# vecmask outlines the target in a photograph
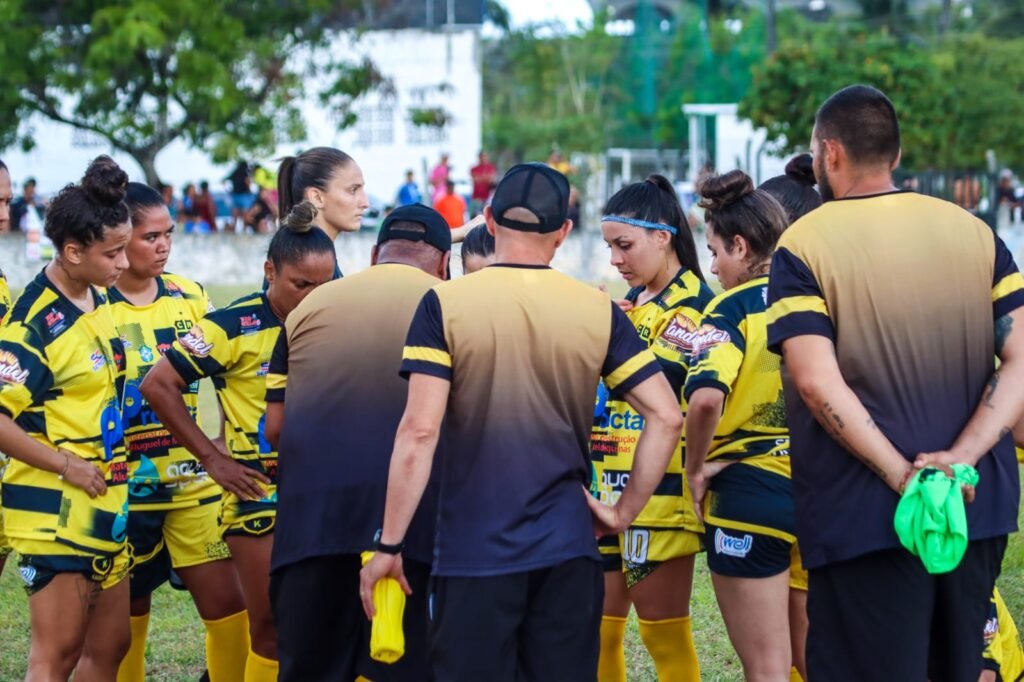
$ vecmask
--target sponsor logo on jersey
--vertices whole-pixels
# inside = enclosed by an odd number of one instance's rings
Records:
[[[144,345],[139,348],[139,355],[143,362],[149,363],[153,361],[154,357],[153,350],[146,345]]]
[[[64,314],[52,307],[45,317],[47,328],[51,335],[55,336],[62,332],[67,327]]]
[[[247,334],[251,334],[259,331],[261,324],[260,318],[255,314],[242,316],[240,319],[240,333],[244,335]]]
[[[269,372],[269,368],[270,362],[263,362],[260,367],[257,371],[257,377],[265,377]]]
[[[90,356],[90,360],[92,364],[92,371],[96,372],[103,367],[106,363],[106,359],[103,353],[99,350],[95,350]]]
[[[715,533],[715,549],[718,554],[740,558],[745,558],[750,551],[754,541],[753,536],[749,534],[745,534],[741,537],[732,536],[727,534],[719,527]]]
[[[692,353],[694,350],[694,343],[697,332],[697,325],[690,319],[681,313],[676,314],[658,339],[666,344],[674,347],[685,353]]]
[[[612,409],[609,414],[603,415],[596,420],[596,426],[599,428],[630,431],[641,431],[644,426],[644,419],[640,414],[634,413],[629,410],[622,412]]]
[[[182,291],[178,285],[172,282],[166,282],[165,280],[165,285],[168,295],[174,298],[183,298],[184,296]]]
[[[984,628],[984,640],[988,645],[996,636],[999,629],[999,624],[998,617],[994,616],[986,620]]]
[[[13,354],[8,351],[0,351],[0,382],[23,385],[29,376],[29,370],[21,368],[18,358]]]
[[[207,357],[214,346],[214,344],[206,342],[202,329],[198,326],[193,326],[186,334],[179,338],[179,342],[186,351],[192,355],[200,358]]]
[[[700,355],[714,346],[725,343],[731,343],[731,337],[728,332],[717,328],[711,325],[705,324],[695,334],[693,340],[693,355],[696,356]]]

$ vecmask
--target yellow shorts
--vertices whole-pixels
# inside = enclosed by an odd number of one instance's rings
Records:
[[[276,517],[277,488],[276,484],[262,486],[266,492],[265,498],[257,501],[241,501],[234,493],[225,492],[222,499],[219,519],[221,537],[235,536],[252,537],[259,537],[273,533]]]
[[[701,538],[700,534],[684,529],[631,527],[619,535],[602,538],[599,545],[605,571],[618,570],[625,574],[628,587],[632,587],[651,574],[663,562],[682,557],[695,555],[702,550]]]
[[[808,575],[807,571],[802,564],[802,559],[799,550],[798,543],[794,542],[791,549],[791,556],[789,584],[791,589],[799,590],[804,592],[808,591]]]
[[[129,561],[129,552],[126,545],[123,550],[112,556],[89,555],[75,552],[66,546],[56,542],[15,539],[12,544],[14,549],[19,553],[19,572],[25,584],[25,588],[30,596],[43,589],[60,573],[80,573],[90,580],[99,583],[102,589],[106,590],[117,585],[128,575]]]
[[[0,558],[6,557],[12,550],[9,538],[6,535],[4,531],[4,527],[2,510],[0,510]]]
[[[170,510],[132,510],[129,515],[128,530],[128,540],[132,555],[132,571],[148,562],[166,547],[170,557],[171,564],[175,569],[204,564],[213,561],[230,558],[230,554],[220,535],[218,524],[218,499],[214,498],[208,503]]]

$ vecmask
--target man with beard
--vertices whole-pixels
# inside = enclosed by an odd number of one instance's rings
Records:
[[[1024,394],[1016,389],[1024,379],[1024,280],[1005,245],[986,224],[952,203],[895,189],[891,176],[900,159],[899,127],[894,107],[882,92],[867,86],[849,86],[831,96],[817,112],[812,140],[815,174],[826,204],[796,222],[782,237],[773,260],[768,295],[769,346],[783,354],[798,539],[809,576],[808,674],[811,680],[930,679],[934,682],[978,680],[982,664],[983,630],[1008,533],[1015,531],[1020,491],[1010,430],[1024,412]],[[894,530],[894,510],[914,470],[933,465],[948,474],[950,464],[975,466],[980,477],[977,487],[965,487],[969,544],[959,565],[947,574],[929,575],[920,559],[903,548]]]

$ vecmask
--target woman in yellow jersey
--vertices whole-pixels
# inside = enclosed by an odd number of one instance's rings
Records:
[[[144,379],[140,390],[171,434],[194,454],[212,478],[225,489],[219,518],[221,531],[239,573],[250,624],[251,645],[244,676],[245,682],[277,680],[276,634],[269,606],[269,573],[276,504],[277,454],[264,436],[266,376],[272,351],[287,316],[317,285],[332,280],[337,263],[333,243],[323,231],[311,226],[316,209],[305,201],[296,206],[271,241],[264,269],[269,288],[238,299],[227,307],[210,313],[176,341]],[[195,423],[183,395],[188,385],[204,377],[212,377],[227,424],[227,452],[222,451]]]
[[[9,170],[2,160],[0,160],[0,233],[10,232],[10,208],[13,198],[13,190]],[[11,305],[11,297],[6,277],[0,271],[0,323],[6,317]],[[3,529],[2,515],[0,515],[0,573],[2,573],[7,557],[10,552],[10,546]],[[0,479],[6,464],[6,459],[0,452]]]
[[[119,670],[118,682],[142,681],[145,676],[145,648],[152,592],[166,580],[172,566],[192,596],[207,630],[206,643],[207,666],[212,682],[242,679],[249,645],[247,621],[240,584],[227,547],[220,536],[217,518],[222,491],[190,452],[171,436],[138,390],[144,376],[167,350],[211,309],[209,299],[202,287],[189,279],[163,271],[170,253],[174,223],[157,190],[134,181],[127,186],[127,202],[131,214],[132,236],[127,247],[129,267],[108,292],[114,319],[125,345],[127,368],[123,419],[129,466],[129,507],[128,542],[133,556],[130,568],[132,645]],[[198,420],[198,382],[193,382],[182,391],[190,413]]]
[[[11,458],[2,489],[5,530],[19,558],[19,569],[29,594],[31,641],[27,679],[66,680],[74,669],[76,681],[113,680],[129,642],[126,530],[128,513],[127,472],[121,417],[125,354],[102,288],[113,285],[128,265],[124,249],[132,232],[124,199],[127,176],[110,158],[101,155],[89,167],[80,185],[67,185],[53,200],[45,218],[45,232],[55,245],[56,257],[25,289],[0,332],[0,449]]]
[[[684,391],[688,403],[686,473],[699,513],[703,514],[708,563],[720,609],[747,679],[784,682],[790,679],[794,645],[803,633],[791,632],[790,606],[803,604],[802,595],[790,587],[801,572],[796,544],[789,455],[789,435],[785,420],[779,357],[767,350],[766,296],[770,261],[778,239],[789,223],[783,208],[769,193],[755,189],[749,177],[739,170],[706,180],[700,190],[706,218],[708,246],[712,254],[712,270],[726,291],[709,303],[695,338],[694,358]]]
[[[689,606],[695,556],[700,550],[700,526],[685,488],[681,442],[660,485],[632,526],[621,535],[602,538],[600,546],[605,565],[605,590],[598,679],[602,682],[622,682],[626,678],[623,645],[626,621],[632,603],[640,619],[640,633],[662,681],[698,680],[700,675],[690,627]],[[694,240],[671,184],[663,176],[651,175],[646,181],[626,186],[609,200],[601,224],[602,234],[611,251],[611,261],[631,288],[622,306],[642,337],[651,347],[678,396],[681,392],[690,358],[692,337],[703,309],[713,296],[701,273]],[[597,397],[591,447],[593,466],[592,494],[608,504],[614,504],[627,483],[643,421],[620,397],[609,395],[602,382]]]

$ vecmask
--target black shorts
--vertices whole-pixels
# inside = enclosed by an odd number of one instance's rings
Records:
[[[405,655],[393,664],[382,664],[369,657],[370,624],[363,611],[359,595],[360,557],[354,553],[311,558],[278,569],[271,575],[270,590],[271,605],[278,634],[279,682],[333,682],[337,680],[353,680],[360,674],[376,682],[422,682],[430,679],[427,655],[427,608],[430,569],[429,565],[406,559],[403,563],[405,574],[414,594],[407,596],[403,620]]]
[[[872,680],[930,680],[934,682],[977,682],[981,672],[984,632],[990,601],[1007,541],[1006,536],[970,542],[962,562],[954,571],[939,575],[928,575],[919,558],[902,549],[881,551],[809,571],[808,613],[810,624],[807,645],[808,678],[836,682]]]
[[[518,682],[554,680],[561,682],[592,682],[596,679],[603,596],[603,573],[601,563],[588,558],[576,558],[552,567],[507,575],[482,577],[434,577],[430,609],[431,663],[436,682],[463,682],[469,680],[485,680],[489,682]]]

